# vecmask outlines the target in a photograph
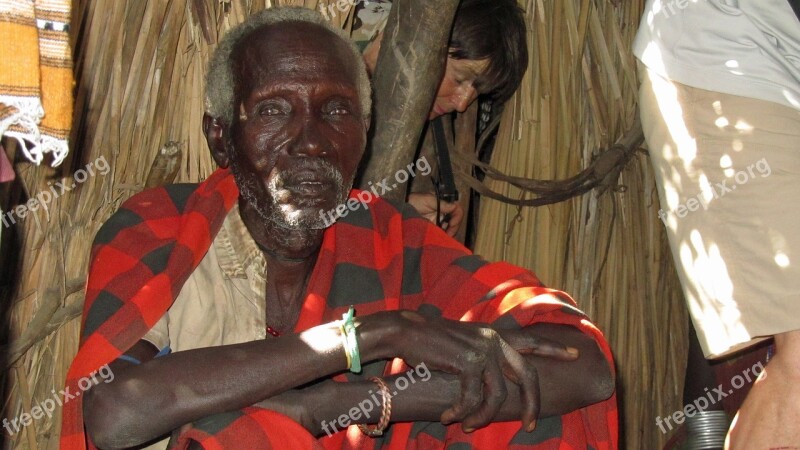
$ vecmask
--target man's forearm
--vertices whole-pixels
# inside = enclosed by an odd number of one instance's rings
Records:
[[[535,327],[537,334],[559,339],[565,344],[578,348],[581,356],[575,361],[562,361],[529,355],[525,358],[538,369],[541,398],[540,418],[561,415],[606,399],[613,393],[614,384],[609,365],[596,343],[573,328],[551,325]],[[391,421],[396,422],[423,421],[439,421],[442,414],[457,401],[460,391],[460,384],[457,376],[440,372],[431,372],[419,365],[415,370],[385,378],[392,397]],[[321,429],[310,430],[322,434],[341,430],[344,425],[364,423],[377,423],[381,416],[380,396],[376,383],[367,381],[354,383],[335,383],[322,387],[320,392],[312,394],[314,403],[309,405]],[[494,422],[519,420],[522,409],[519,387],[506,378],[507,398],[494,418]]]
[[[128,447],[167,433],[185,424],[220,412],[240,409],[321,377],[346,369],[346,359],[338,326],[328,324],[316,327],[298,335],[291,335],[280,338],[179,352],[145,362],[137,366],[111,364],[116,376],[113,383],[97,385],[87,393],[84,406],[87,429],[95,442],[108,447]],[[362,339],[362,353],[365,360],[384,356],[376,353],[386,327],[380,315],[365,317],[359,329]]]

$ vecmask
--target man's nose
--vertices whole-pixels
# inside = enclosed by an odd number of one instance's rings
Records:
[[[477,91],[472,85],[468,85],[470,86],[460,89],[459,95],[456,101],[455,109],[461,113],[465,112],[469,105],[474,101],[477,96]]]
[[[296,127],[293,140],[294,141],[290,147],[293,154],[297,155],[314,156],[322,156],[327,154],[328,150],[328,144],[322,131],[322,126],[321,119],[308,114],[305,118],[298,118],[299,123]]]

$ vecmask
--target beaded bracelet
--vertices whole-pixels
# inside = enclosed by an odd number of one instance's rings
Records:
[[[387,384],[380,377],[371,377],[370,380],[377,384],[380,390],[382,398],[382,412],[380,420],[374,429],[370,429],[367,425],[359,424],[358,427],[362,433],[370,437],[381,437],[389,424],[392,409],[391,398]]]

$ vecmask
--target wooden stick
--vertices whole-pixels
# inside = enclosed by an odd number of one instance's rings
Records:
[[[370,182],[375,183],[386,179],[393,190],[383,196],[392,200],[405,201],[406,183],[397,182],[394,178],[395,173],[404,167],[413,159],[423,126],[426,121],[443,72],[449,34],[459,0],[399,0],[394,3],[388,19],[373,81],[374,94],[373,122],[375,127],[369,151],[368,162],[361,178],[363,186]]]

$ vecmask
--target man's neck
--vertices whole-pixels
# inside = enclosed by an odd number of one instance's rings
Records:
[[[266,255],[268,261],[279,267],[284,266],[290,266],[292,270],[297,270],[301,267],[307,267],[309,271],[313,269],[322,241],[324,230],[310,229],[291,229],[280,226],[273,221],[264,219],[252,208],[240,203],[240,215],[248,231],[256,243]]]
[[[321,245],[324,230],[305,229],[299,230],[280,227],[273,221],[263,219],[255,210],[240,203],[240,216],[253,239],[266,256],[266,277],[267,281],[266,296],[266,324],[282,332],[293,329],[298,319],[308,282],[313,271]]]

